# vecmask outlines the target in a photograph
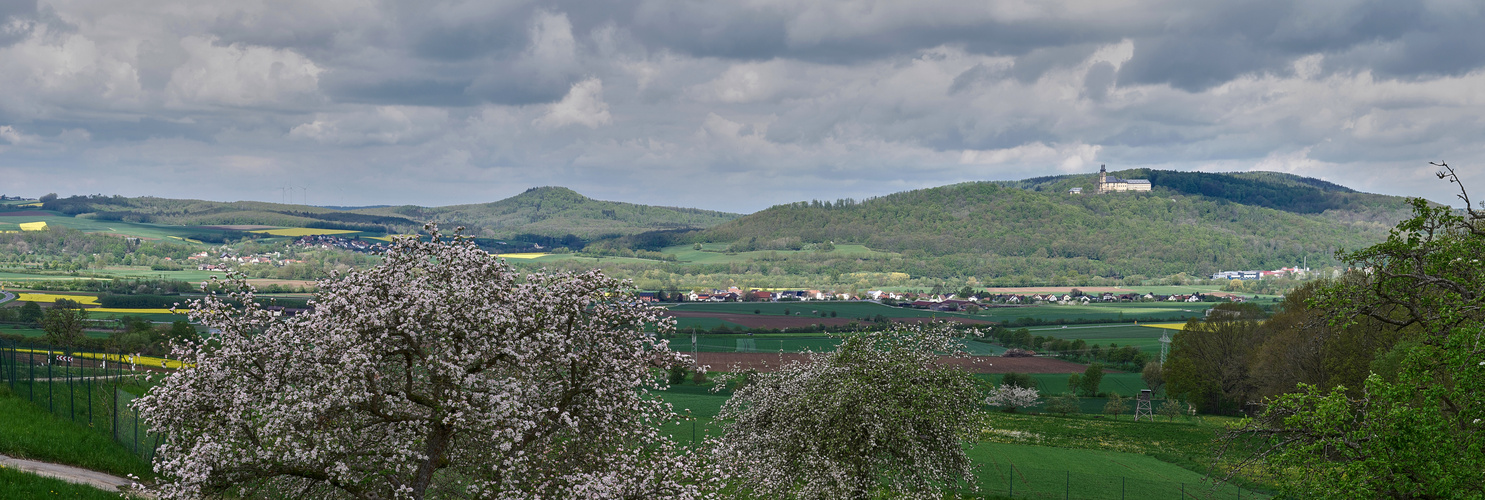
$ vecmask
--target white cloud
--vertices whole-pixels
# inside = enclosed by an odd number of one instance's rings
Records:
[[[556,77],[577,67],[577,43],[572,32],[572,25],[566,14],[541,11],[536,14],[529,29],[530,44],[526,55],[539,74],[546,78]]]
[[[1324,177],[1349,186],[1452,200],[1449,188],[1429,178],[1425,160],[1484,165],[1485,49],[1464,43],[1422,58],[1417,39],[1447,41],[1453,29],[1427,23],[1473,23],[1481,12],[1425,5],[1423,23],[1364,2],[1312,2],[1257,11],[1240,2],[1105,1],[749,1],[706,5],[684,0],[636,0],[567,5],[521,0],[337,0],[291,3],[262,0],[46,0],[50,14],[13,17],[0,31],[0,134],[0,164],[39,166],[59,188],[232,199],[259,186],[204,186],[195,173],[259,172],[359,185],[343,204],[484,202],[535,185],[564,184],[591,195],[744,211],[798,199],[866,196],[967,180],[1000,179],[1134,167],[1221,170],[1271,169]],[[1254,61],[1203,86],[1170,85],[1193,63],[1148,69],[1153,37],[1189,61]],[[727,205],[694,186],[716,183],[751,195]],[[1282,41],[1249,36],[1230,54],[1200,42],[1271,32]],[[1465,170],[1467,183],[1485,185],[1485,174]],[[656,175],[635,181],[636,166]],[[1145,63],[1146,78],[1130,78]]]
[[[240,44],[218,45],[215,36],[187,36],[179,42],[189,56],[187,62],[173,71],[167,89],[172,105],[187,106],[200,104],[233,106],[276,105],[299,101],[318,92],[318,77],[324,70],[306,57],[291,50]]]
[[[346,145],[411,143],[425,140],[443,131],[448,124],[448,110],[434,108],[406,106],[379,106],[372,109],[363,109],[349,112],[331,113],[317,113],[312,121],[294,126],[288,134],[293,137],[309,139],[322,144]]]
[[[28,145],[40,143],[41,139],[37,136],[25,134],[22,133],[11,126],[7,125],[5,126],[0,126],[0,138],[13,145]]]
[[[603,100],[603,82],[595,77],[573,84],[568,94],[559,102],[550,105],[547,113],[532,122],[537,126],[544,129],[555,129],[570,125],[580,125],[592,128],[610,124],[612,120],[608,106]]]

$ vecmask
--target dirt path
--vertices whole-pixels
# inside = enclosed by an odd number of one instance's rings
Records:
[[[10,457],[5,455],[0,455],[0,466],[78,484],[88,485],[107,491],[126,491],[132,486],[132,481],[120,477],[86,469],[70,466]],[[143,495],[133,495],[138,497]]]

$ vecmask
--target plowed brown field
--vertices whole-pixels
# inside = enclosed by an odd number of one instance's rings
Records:
[[[752,328],[795,328],[816,325],[838,326],[861,321],[853,318],[826,318],[811,316],[779,316],[706,312],[696,311],[665,311],[665,315],[673,317],[706,318],[714,318]],[[995,321],[954,317],[947,317],[942,319],[963,323],[976,324],[994,324]],[[919,317],[921,318],[891,318],[895,322],[931,322],[934,318]]]

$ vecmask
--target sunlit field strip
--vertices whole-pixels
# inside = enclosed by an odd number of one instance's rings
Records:
[[[258,230],[249,232],[256,233],[267,234],[277,236],[291,236],[328,235],[352,233],[356,233],[361,231],[306,228],[282,228],[278,229]]]
[[[1181,322],[1183,323],[1162,323],[1142,324],[1137,326],[1139,326],[1172,330],[1182,330],[1187,323]]]
[[[132,314],[168,314],[172,312],[170,309],[148,308],[91,308],[86,311],[93,312],[119,313]]]
[[[548,255],[548,253],[508,253],[506,254],[499,254],[499,257],[511,259],[533,259]]]
[[[17,293],[17,301],[54,303],[57,299],[64,299],[71,300],[80,304],[97,305],[97,296],[73,295],[52,294],[38,293]]]
[[[178,369],[188,366],[179,361],[155,357],[81,352],[70,354],[75,357],[134,364],[140,366],[147,366],[151,367],[160,366],[170,369]],[[22,348],[15,351],[20,352],[42,353],[48,356],[63,353],[57,350],[27,349]]]

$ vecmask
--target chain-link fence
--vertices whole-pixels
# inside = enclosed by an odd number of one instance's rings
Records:
[[[147,432],[145,424],[128,404],[137,396],[127,390],[142,391],[142,378],[148,373],[134,363],[137,359],[129,354],[60,348],[41,343],[0,340],[0,381],[19,397],[26,399],[56,415],[112,437],[145,460],[151,460],[159,443],[158,437]]]
[[[980,471],[980,493],[1020,498],[1074,500],[1179,499],[1206,499],[1221,500],[1266,499],[1269,495],[1226,483],[1164,481],[1140,478],[1090,474],[1069,471],[1027,468],[1010,465],[1003,465]]]

